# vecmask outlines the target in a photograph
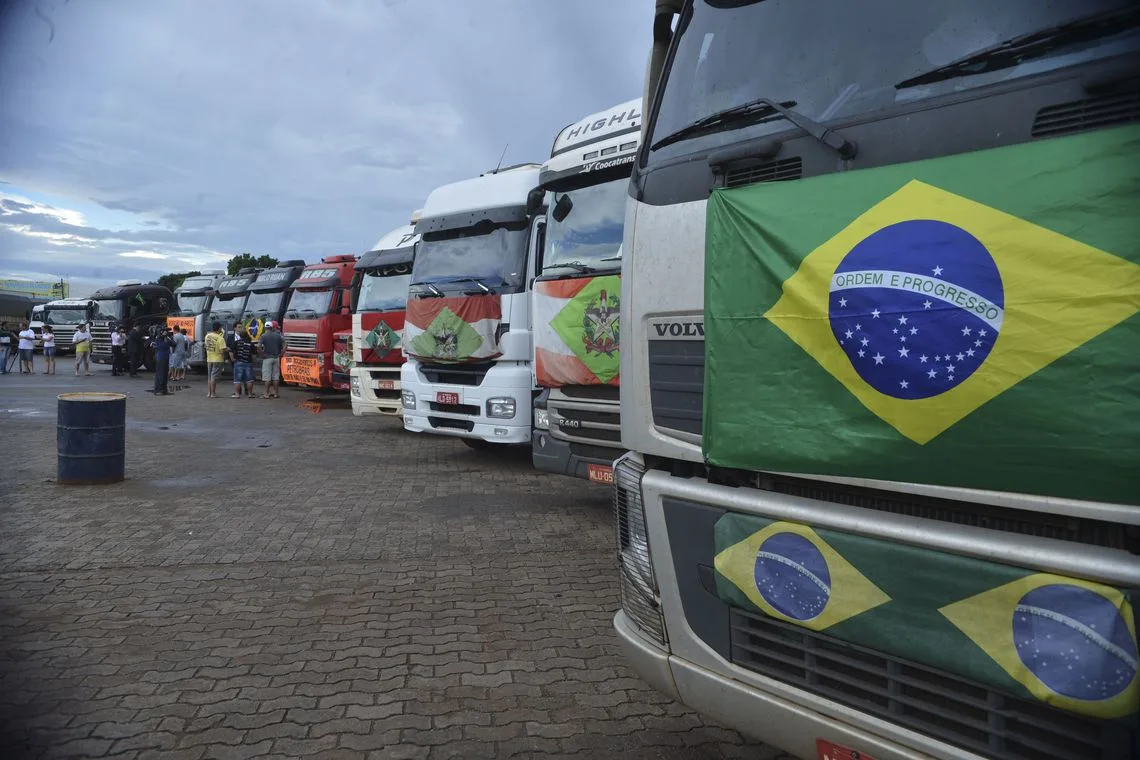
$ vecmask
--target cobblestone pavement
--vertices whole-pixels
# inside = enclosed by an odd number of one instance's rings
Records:
[[[478,454],[454,440],[406,434],[395,419],[354,419],[345,403],[313,404],[314,395],[288,388],[279,400],[207,400],[200,377],[170,398],[147,394],[148,380],[113,379],[104,368],[93,378],[0,377],[0,421],[5,453],[0,485],[0,757],[230,758],[275,757],[478,758],[484,757],[771,758],[774,752],[700,718],[648,688],[623,664],[610,625],[618,601],[611,547],[612,517],[608,489],[573,480],[542,475],[531,470],[528,453]],[[128,389],[128,481],[104,487],[66,487],[55,484],[55,395],[77,389]]]

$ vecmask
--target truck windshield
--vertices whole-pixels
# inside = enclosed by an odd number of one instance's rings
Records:
[[[248,297],[245,307],[245,313],[253,316],[264,317],[275,317],[279,312],[284,302],[285,293],[283,290],[273,291],[251,292]]]
[[[523,222],[492,227],[480,226],[464,230],[425,234],[419,244],[413,268],[411,290],[421,291],[421,284],[429,284],[442,291],[449,290],[484,292],[480,285],[498,292],[519,292],[525,282],[527,245],[529,222]]]
[[[328,313],[332,300],[333,290],[295,290],[290,299],[286,316],[292,318],[303,318],[323,315]]]
[[[903,3],[887,0],[838,3],[827,0],[768,0],[746,4],[694,0],[678,27],[678,38],[649,142],[656,158],[685,154],[788,129],[788,121],[766,110],[692,131],[687,140],[666,141],[702,119],[764,97],[779,102],[816,121],[849,118],[917,101],[1140,49],[1140,34],[1130,0],[1085,0],[1081,2],[1042,2],[1038,0],[933,0]],[[1041,31],[1044,44],[1018,44],[1017,37]],[[1090,17],[1118,10],[1117,17],[1101,21]],[[1010,55],[1011,46],[1022,52]]]
[[[78,325],[87,321],[87,313],[85,309],[81,308],[54,308],[47,311],[43,318],[44,324],[57,325]]]
[[[193,316],[202,313],[205,308],[206,302],[209,296],[203,295],[176,294],[176,300],[177,308],[173,315],[176,316]]]
[[[246,293],[236,295],[226,296],[216,294],[213,299],[210,311],[205,320],[207,329],[211,329],[212,323],[216,321],[220,322],[227,330],[241,314],[246,300]]]
[[[356,312],[401,310],[405,308],[411,276],[408,265],[398,267],[389,267],[366,271],[363,275],[356,303]]]
[[[95,313],[92,319],[99,320],[115,320],[122,319],[124,313],[122,301],[117,299],[100,299],[95,301]]]
[[[629,183],[628,179],[619,179],[607,183],[556,194],[548,214],[542,271],[574,269],[581,271],[592,270],[620,270],[620,260],[618,253],[622,243],[626,196]],[[555,212],[555,207],[560,203],[569,210],[564,216]],[[568,198],[571,203],[567,203],[563,198]]]

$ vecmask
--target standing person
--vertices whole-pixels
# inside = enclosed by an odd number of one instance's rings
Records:
[[[227,349],[222,323],[215,321],[212,325],[212,332],[206,335],[204,341],[208,370],[208,398],[217,398],[216,387],[218,379],[222,373]]]
[[[90,355],[92,339],[91,333],[87,329],[87,325],[81,323],[77,327],[75,332],[72,337],[72,343],[75,348],[75,372],[76,376],[80,376],[80,368],[82,367],[86,376],[91,376],[89,359]]]
[[[138,369],[142,362],[143,344],[143,336],[141,331],[137,325],[133,325],[127,335],[126,340],[129,374],[130,377],[138,377]]]
[[[0,322],[0,374],[9,374],[8,366],[10,357],[13,350],[13,341],[19,339],[14,337],[8,326],[8,322]]]
[[[234,391],[231,398],[242,398],[243,390],[247,398],[253,398],[253,368],[252,364],[256,351],[256,346],[250,339],[248,333],[243,326],[237,325],[235,336],[230,352],[230,358],[233,363],[234,383]]]
[[[111,332],[112,368],[112,376],[118,376],[123,374],[124,364],[124,352],[126,340],[126,335],[121,327]]]
[[[43,374],[49,374],[54,375],[56,367],[56,341],[53,329],[50,324],[44,324],[42,330],[42,337],[45,368]]]
[[[154,395],[169,395],[168,388],[169,367],[171,358],[171,354],[174,343],[169,330],[163,330],[158,333],[152,341],[155,359],[154,382]]]
[[[279,398],[280,362],[284,346],[284,340],[282,335],[277,329],[276,322],[268,321],[265,325],[265,329],[260,341],[262,356],[262,373],[266,388],[262,398]]]
[[[184,379],[185,365],[188,349],[189,341],[185,334],[183,328],[177,326],[173,328],[173,348],[170,361],[171,375],[171,379],[180,382]]]
[[[21,374],[34,374],[34,352],[35,334],[26,321],[20,324],[21,329],[18,335],[18,346],[21,369]]]

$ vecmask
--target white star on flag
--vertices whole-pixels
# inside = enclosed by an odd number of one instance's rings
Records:
[[[972,348],[967,350],[966,355],[970,357],[973,357],[975,352]]]
[[[974,345],[975,347],[979,347],[982,345],[983,341],[979,340],[974,341]]]
[[[881,365],[885,357],[878,353],[872,357],[874,360],[876,365]]]
[[[895,334],[898,334],[898,330],[899,329],[895,328],[891,331]]]
[[[922,355],[918,358],[920,359],[920,363],[926,363],[928,359],[927,355]]]
[[[917,334],[918,330],[919,329],[915,327],[911,327],[909,331],[912,336]]]
[[[936,277],[941,275],[943,270],[940,266],[936,266],[933,270],[933,273]]]
[[[984,337],[987,335],[987,331],[985,329],[981,329],[978,333],[979,337]]]
[[[908,321],[906,316],[900,316],[898,320],[900,324],[906,325],[907,321]]]
[[[908,381],[904,380],[900,382],[900,388],[905,389],[909,388],[908,387]]]
[[[874,319],[879,317],[881,312],[877,309],[875,309],[871,312]]]
[[[850,330],[845,331],[845,337],[849,339],[853,337],[854,333]]]
[[[900,357],[904,358],[908,357],[909,353],[909,349],[906,348],[906,347],[902,347],[904,348],[899,349],[899,353]]]
[[[923,304],[925,309],[930,309],[933,303],[928,300],[927,300]]]
[[[855,326],[855,330],[857,331],[861,331],[861,324],[857,323]]]
[[[962,329],[962,335],[967,336],[971,334],[971,328],[968,326],[964,326]]]
[[[956,356],[957,361],[961,362],[964,358],[964,356],[962,353],[958,353]]]
[[[905,343],[907,339],[907,337],[905,336],[900,336],[900,341]]]
[[[862,358],[865,356],[865,351],[860,349],[858,352],[857,351],[859,357]]]
[[[861,345],[865,347],[869,344],[869,340],[865,337],[861,339]]]
[[[947,365],[947,368],[946,368],[949,373],[951,373],[955,372],[955,366],[953,365]]]
[[[840,298],[839,303],[840,307],[846,307],[848,301],[844,298]]]
[[[927,372],[928,377],[932,379],[936,377],[937,371],[934,369],[932,369]]]

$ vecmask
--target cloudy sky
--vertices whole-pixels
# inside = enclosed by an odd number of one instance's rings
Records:
[[[10,0],[0,3],[0,278],[70,279],[74,296],[123,278],[151,279],[167,272],[224,267],[227,258],[242,251],[313,261],[327,254],[365,251],[387,231],[404,223],[433,187],[492,169],[509,142],[505,163],[545,160],[557,130],[585,115],[637,96],[650,39],[651,0],[111,0]]]

